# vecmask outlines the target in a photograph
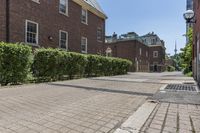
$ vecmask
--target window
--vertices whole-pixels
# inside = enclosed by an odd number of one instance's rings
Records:
[[[82,8],[81,22],[85,24],[88,24],[88,11]]]
[[[157,58],[158,56],[158,51],[153,51],[153,58]]]
[[[146,57],[148,57],[148,51],[146,51]]]
[[[103,35],[102,37],[103,33],[102,35],[102,30],[103,29],[99,28],[97,30],[97,39],[98,41],[102,41],[103,39]]]
[[[60,0],[59,5],[59,12],[62,14],[68,15],[68,0]]]
[[[63,49],[68,49],[68,33],[64,31],[61,31],[60,29],[59,34],[59,47]]]
[[[86,37],[82,37],[81,40],[81,52],[83,53],[87,53],[87,38]]]
[[[140,55],[142,55],[142,49],[140,47]]]
[[[40,4],[40,0],[32,0],[32,1],[37,3]]]
[[[32,21],[26,20],[26,31],[25,40],[26,38],[25,42],[27,43],[34,44],[38,44],[38,23]]]

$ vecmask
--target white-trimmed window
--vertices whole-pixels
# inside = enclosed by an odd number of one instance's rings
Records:
[[[81,52],[83,53],[87,53],[87,38],[86,37],[82,37],[81,40]]]
[[[103,37],[102,28],[97,28],[97,39],[98,41],[102,41],[103,39]]]
[[[142,55],[142,49],[140,47],[139,52],[140,50],[140,55]]]
[[[146,51],[146,57],[148,57],[148,51]]]
[[[59,12],[62,14],[68,15],[68,0],[59,0]]]
[[[59,33],[59,47],[63,49],[68,49],[68,32],[60,30]]]
[[[85,24],[88,24],[88,11],[87,10],[82,8],[81,18],[81,22]]]
[[[153,58],[157,58],[158,56],[158,51],[153,51]]]
[[[25,32],[26,30],[25,37],[25,42],[27,43],[34,44],[38,44],[38,32],[39,34],[38,27],[38,23],[28,20],[26,20],[26,28]]]

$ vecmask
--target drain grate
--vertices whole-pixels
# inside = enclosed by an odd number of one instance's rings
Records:
[[[196,92],[197,91],[195,86],[194,85],[182,84],[171,84],[167,85],[167,87],[165,89],[165,90],[170,91],[183,91]]]

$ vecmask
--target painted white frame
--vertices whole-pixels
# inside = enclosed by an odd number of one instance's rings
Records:
[[[64,49],[64,50],[68,50],[68,32],[61,30],[59,30],[59,48]],[[65,33],[66,35],[66,43],[65,46],[66,44],[66,49],[65,48],[61,48],[61,33]]]
[[[88,25],[88,11],[89,10],[82,8],[81,13],[81,22],[84,24]],[[84,10],[86,14],[86,21],[85,23],[82,19],[83,13]]]
[[[40,4],[40,0],[31,0],[34,2]]]
[[[103,40],[103,29],[99,27],[97,28],[97,40],[98,42],[102,42]],[[98,38],[99,37],[98,34],[99,31],[101,31],[101,39]]]
[[[60,6],[60,0],[59,1],[59,7],[58,5],[59,9],[59,13],[63,15],[68,16],[69,14],[69,1],[68,0],[64,0],[66,1],[66,6],[65,4],[66,8],[66,13],[62,12],[61,13]]]
[[[85,37],[81,37],[81,53],[87,53],[88,47],[88,39]],[[82,50],[82,45],[83,47],[82,41],[83,39],[86,40],[86,44],[84,44],[85,48],[85,51]]]
[[[39,24],[36,22],[30,20],[26,20],[25,23],[25,43],[28,44],[32,45],[33,46],[38,46],[39,40]],[[36,43],[33,43],[27,42],[27,34],[28,30],[27,32],[28,24],[29,23],[37,24],[36,25],[36,31],[37,29],[36,38]]]
[[[142,48],[140,48],[139,51],[140,57],[142,54]]]

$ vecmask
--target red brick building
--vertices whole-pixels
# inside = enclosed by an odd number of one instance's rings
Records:
[[[193,19],[197,22],[194,24],[193,33],[194,31],[193,36],[193,74],[194,78],[198,81],[199,84],[200,82],[200,45],[199,47],[200,43],[200,0],[194,0],[194,5],[195,19]]]
[[[106,54],[114,57],[118,57],[127,59],[131,60],[134,64],[131,69],[131,71],[148,72],[161,72],[165,70],[165,52],[164,41],[160,40],[158,36],[154,34],[148,34],[144,36],[140,36],[133,32],[129,32],[131,33],[121,35],[117,38],[117,34],[114,33],[113,36],[107,36],[106,39],[106,43],[105,48]],[[147,42],[149,41],[151,42],[152,38],[157,38],[157,41],[154,42],[148,44]],[[145,38],[146,40],[146,42],[145,43]]]
[[[145,45],[137,40],[122,40],[120,41],[109,43],[106,44],[107,48],[111,48],[112,52],[110,56],[123,58],[131,60],[134,64],[131,69],[130,71],[134,71],[147,72],[149,71],[149,50],[148,46]]]
[[[98,53],[100,49],[102,49],[104,42],[105,28],[105,24],[106,16],[98,4],[96,0],[89,0],[91,1],[83,0],[19,0],[0,0],[0,41],[13,42],[22,42],[30,45],[36,47],[49,47],[66,49],[70,51],[73,51],[85,53]]]

